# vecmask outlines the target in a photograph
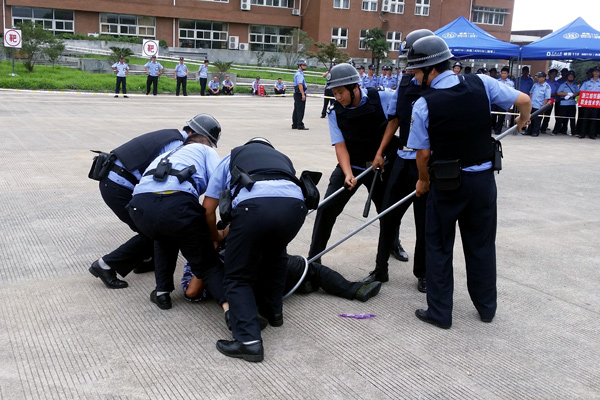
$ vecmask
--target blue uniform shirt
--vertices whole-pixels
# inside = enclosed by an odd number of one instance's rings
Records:
[[[168,176],[167,180],[162,182],[155,181],[152,174],[143,177],[134,190],[133,195],[144,193],[152,193],[168,191],[180,191],[187,192],[193,195],[197,198],[205,192],[210,178],[213,172],[219,163],[220,158],[213,148],[203,144],[197,143],[191,143],[180,148],[169,156],[169,162],[171,162],[173,170],[182,170],[194,164],[196,171],[190,178],[196,183],[193,185],[187,181],[180,183],[176,176]],[[149,166],[146,171],[155,169],[162,158],[169,153],[164,153],[157,157]]]
[[[201,78],[207,78],[208,68],[208,66],[204,65],[200,65],[199,68],[198,73],[198,77]]]
[[[583,82],[580,88],[581,91],[587,91],[600,92],[600,78],[596,80],[595,82],[593,78],[584,82]]]
[[[532,87],[530,91],[532,106],[532,108],[538,109],[542,107],[544,100],[551,98],[551,90],[550,86],[546,81],[542,84],[536,82]]]
[[[259,81],[254,81],[252,84],[252,90],[253,88],[254,92],[257,92],[258,90],[258,86],[263,84]]]
[[[559,86],[562,83],[556,80],[552,81],[547,79],[546,84],[547,82],[551,89],[551,95],[557,93],[558,91]],[[559,97],[555,95],[553,97],[557,98]]]
[[[532,85],[533,87],[534,82],[532,77],[529,77],[525,79],[524,80],[522,76],[520,78],[520,86],[519,90],[524,93],[529,95]]]
[[[216,90],[219,89],[219,82],[217,81],[210,81],[208,85],[212,90]]]
[[[400,87],[398,87],[395,91],[390,101],[387,111],[388,118],[397,117],[397,106],[398,94]],[[416,151],[405,151],[402,149],[398,149],[397,154],[400,157],[404,159],[416,159]],[[417,80],[414,77],[411,81],[411,85],[419,85]]]
[[[304,200],[302,190],[293,182],[286,180],[270,180],[266,181],[257,181],[252,187],[250,191],[243,187],[232,203],[232,208],[235,208],[242,201],[254,198],[273,197],[295,198],[300,200]],[[221,191],[229,189],[233,194],[235,187],[231,188],[230,185],[231,178],[230,171],[230,155],[226,155],[221,161],[216,168],[210,179],[205,195],[207,197],[218,199]]]
[[[559,92],[572,93],[571,98],[567,100],[563,99],[561,100],[560,105],[563,106],[567,106],[576,105],[576,103],[575,96],[580,93],[580,90],[578,86],[575,82],[571,83],[570,84],[567,80],[559,86],[558,91]]]
[[[385,88],[393,88],[397,86],[397,81],[395,77],[393,76],[389,77],[385,76],[382,76],[380,80],[380,86],[382,86]]]
[[[158,76],[159,72],[163,69],[163,66],[158,62],[157,62],[150,61],[145,64],[145,66],[148,70],[149,74],[149,76],[154,76],[152,77]]]
[[[113,63],[112,68],[117,68],[117,72],[116,76],[119,77],[126,77],[126,75],[125,71],[129,70],[130,69],[127,63],[118,62],[114,64]]]
[[[109,171],[108,179],[114,182],[131,190],[134,190],[134,185],[130,182],[116,173],[117,172]],[[184,140],[189,136],[185,131],[180,131],[182,137],[182,141],[176,140],[169,143],[163,147],[160,153],[165,153],[170,151],[182,145]],[[140,181],[142,176],[139,170],[129,171],[131,173]],[[118,158],[115,162],[115,166],[116,165],[125,169],[125,167]]]
[[[187,75],[188,69],[186,65],[184,64],[178,64],[175,68],[176,76],[179,77],[186,77]]]
[[[224,80],[223,82],[222,80],[222,86],[225,87],[231,87],[233,86],[233,82],[231,81]]]
[[[375,75],[374,74],[371,78],[367,75],[365,75],[363,79],[363,88],[374,88],[378,86],[379,78]]]
[[[299,69],[295,72],[294,79],[294,86],[296,87],[302,84],[304,89],[304,93],[308,92],[307,91],[307,87],[304,75],[304,72],[300,69]],[[299,93],[299,89],[295,89],[295,93]]]
[[[515,86],[514,82],[511,79],[507,78],[506,80],[502,80],[502,78],[498,78],[497,80],[501,83],[508,86],[509,87],[514,88]]]
[[[279,89],[277,90],[282,90],[285,86],[283,82],[280,83],[278,82],[275,83],[275,88]]]
[[[415,103],[413,107],[411,129],[408,140],[408,147],[415,149],[431,149],[428,132],[429,125],[428,106],[425,98],[419,98]],[[491,104],[495,104],[504,109],[509,109],[516,100],[519,94],[519,92],[505,85],[501,84],[495,79],[483,74],[476,74],[483,81],[490,106],[491,113]],[[431,83],[431,88],[436,89],[443,89],[455,86],[460,83],[459,76],[452,71],[445,71],[436,77]],[[482,164],[469,167],[462,169],[465,171],[480,171],[490,169],[492,166],[491,161]]]
[[[328,116],[328,120],[331,142],[333,146],[338,143],[345,142],[343,135],[337,123],[336,111],[332,109]],[[389,106],[391,100],[394,95],[394,92],[388,91],[380,91],[378,92],[380,99],[382,108],[387,118]],[[358,108],[362,106],[367,102],[368,98],[367,93],[367,89],[361,89],[361,99],[357,107],[346,107],[350,109]],[[352,168],[361,169],[365,169],[356,166],[352,166]]]

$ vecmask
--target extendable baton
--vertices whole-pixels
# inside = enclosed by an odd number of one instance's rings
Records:
[[[375,174],[373,178],[364,209],[363,214],[363,218],[367,218],[369,213],[371,202],[371,200],[375,184],[381,173],[381,169],[382,168],[378,167],[375,170]]]
[[[518,127],[516,124],[514,126],[506,130],[506,131],[495,138],[496,141],[499,141],[506,136],[510,134],[516,134]],[[530,117],[530,121],[532,120],[540,114],[544,112],[550,108],[553,105],[549,103],[532,113]]]
[[[313,262],[345,241],[371,224],[402,204],[407,201],[415,195],[417,191],[414,191],[402,199],[392,205],[371,219],[366,222],[361,226],[341,239],[337,242],[324,250],[307,261],[309,263]]]
[[[348,188],[344,185],[326,198],[320,203],[319,204],[316,210],[311,210],[306,214],[308,215],[322,207],[325,204],[331,200],[336,196]],[[354,179],[358,180],[357,181],[363,177],[373,169],[370,167],[366,169]]]

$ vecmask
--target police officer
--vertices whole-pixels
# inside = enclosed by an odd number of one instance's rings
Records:
[[[123,96],[124,98],[128,98],[127,94],[126,83],[126,77],[130,68],[124,59],[124,55],[121,55],[118,62],[112,65],[112,69],[117,72],[116,77],[116,81],[115,98],[118,98],[119,91],[119,87],[122,86]]]
[[[211,95],[219,95],[220,93],[220,87],[217,76],[214,76],[212,81],[209,82],[209,90],[208,94]]]
[[[379,82],[379,78],[375,73],[375,65],[372,64],[368,66],[368,73],[363,79],[362,87],[366,89],[371,88],[375,88],[378,86]]]
[[[154,96],[157,96],[158,77],[163,73],[164,69],[162,65],[158,61],[157,63],[156,55],[151,56],[151,61],[147,62],[144,66],[144,68],[148,76],[147,79],[147,91],[146,95],[149,95],[151,86],[153,87],[152,91]]]
[[[133,197],[127,208],[133,221],[143,234],[154,241],[156,289],[151,292],[150,300],[161,309],[168,309],[172,307],[170,293],[174,288],[173,276],[176,266],[179,250],[189,263],[194,274],[202,279],[207,288],[221,305],[225,300],[222,290],[223,273],[219,266],[218,255],[210,238],[203,207],[198,202],[199,196],[204,193],[211,175],[221,160],[212,146],[216,146],[220,136],[220,124],[211,116],[205,114],[193,121],[201,126],[195,128],[196,133],[187,138],[183,145],[160,155],[147,167],[141,180],[134,190]]]
[[[126,224],[137,234],[112,252],[95,261],[89,269],[91,274],[101,279],[107,287],[113,289],[124,288],[128,286],[127,282],[117,278],[116,273],[124,277],[132,271],[137,272],[145,272],[154,270],[153,253],[153,242],[145,236],[139,234],[139,230],[131,218],[126,208],[127,204],[131,201],[133,190],[141,178],[141,174],[158,155],[172,150],[180,146],[191,133],[203,131],[202,124],[205,120],[205,115],[201,114],[188,121],[181,131],[177,129],[165,129],[152,132],[137,137],[111,151],[112,166],[108,175],[102,178],[99,183],[100,192],[104,201],[120,220]]]
[[[235,86],[232,81],[231,81],[229,76],[226,76],[225,80],[222,83],[222,90],[224,95],[233,95],[234,86]]]
[[[495,104],[492,104],[491,110],[501,114],[492,114],[492,129],[494,130],[494,134],[498,135],[502,132],[502,127],[504,124],[506,115],[504,114],[507,110],[503,109]],[[509,72],[510,70],[508,66],[504,66],[501,70],[501,78],[497,78],[499,82],[509,87],[514,88],[514,83],[509,77]]]
[[[416,163],[416,150],[407,147],[407,143],[410,129],[412,105],[420,96],[421,88],[412,73],[405,73],[389,104],[388,111],[388,123],[381,143],[373,162],[373,168],[381,168],[385,170],[383,155],[398,128],[400,128],[400,141],[395,159],[391,168],[391,172],[389,181],[385,188],[382,205],[382,209],[386,209],[412,192],[418,179],[418,171]],[[376,267],[365,280],[387,282],[389,278],[388,273],[388,260],[394,245],[394,240],[397,236],[401,220],[412,203],[416,230],[416,240],[413,273],[417,279],[417,289],[421,292],[426,293],[425,232],[425,207],[427,195],[416,198],[412,198],[382,217],[380,221],[380,232],[376,262]],[[425,29],[421,29],[412,32],[407,35],[400,54],[400,62],[406,65],[406,59],[408,52],[415,41],[423,37],[434,35],[432,31]]]
[[[325,249],[337,217],[343,210],[346,204],[356,192],[356,188],[363,184],[370,190],[372,180],[376,174],[368,174],[358,182],[354,177],[370,167],[380,146],[387,122],[386,110],[394,92],[378,91],[374,88],[362,89],[359,86],[361,80],[357,71],[350,64],[341,64],[332,68],[327,78],[327,87],[331,88],[336,99],[328,118],[331,141],[335,148],[338,164],[331,175],[325,198],[346,184],[348,189],[342,192],[318,210],[314,225],[309,253],[309,259]],[[380,211],[385,187],[390,169],[385,169],[382,174],[382,181],[375,184],[372,199],[378,211]],[[389,145],[388,162],[392,162],[397,148]]]
[[[307,87],[304,75],[307,65],[305,59],[299,59],[297,63],[298,65],[298,69],[294,76],[294,108],[292,116],[292,129],[307,130],[310,128],[305,127],[303,120],[305,111],[306,99],[306,93]]]
[[[356,68],[359,74],[360,80],[359,85],[362,89],[364,87],[363,84],[364,79],[366,75],[365,74],[365,69],[363,65],[360,65],[357,67]]]
[[[204,60],[204,64],[199,66],[198,75],[199,81],[201,88],[201,96],[204,96],[205,94],[206,87],[207,83],[208,73],[209,60]]]
[[[422,97],[414,103],[412,115],[413,120],[407,146],[416,149],[419,178],[416,185],[416,195],[420,196],[429,191],[426,215],[427,310],[420,309],[415,312],[420,320],[448,329],[452,323],[453,273],[452,262],[456,222],[460,228],[467,270],[467,285],[470,296],[483,322],[491,322],[495,315],[497,306],[495,241],[496,227],[496,188],[492,167],[493,148],[490,142],[490,104],[494,103],[507,110],[514,102],[522,112],[516,120],[519,129],[523,128],[530,116],[530,97],[484,75],[458,76],[451,71],[449,60],[452,55],[443,39],[436,36],[427,36],[416,41],[409,52],[407,70],[413,71],[417,80],[425,90],[421,92]]]
[[[562,97],[559,109],[562,110],[558,113],[563,117],[558,120],[555,129],[556,133],[560,133],[567,134],[568,123],[570,122],[571,131],[569,132],[569,136],[576,134],[576,126],[575,122],[576,108],[577,101],[576,103],[575,97],[581,92],[578,86],[574,81],[576,76],[574,71],[568,71],[565,75],[565,80],[559,87],[557,94]]]
[[[188,70],[187,65],[184,64],[184,57],[179,57],[179,64],[175,68],[175,73],[174,71],[175,78],[177,82],[176,89],[176,96],[179,96],[181,86],[183,90],[183,96],[187,96],[187,82]]]
[[[587,136],[591,139],[596,139],[598,132],[598,124],[597,120],[600,116],[600,108],[580,107],[580,115],[577,126],[578,134],[579,138],[583,139]],[[585,91],[600,92],[600,67],[597,66],[592,69],[592,78],[582,83],[580,90]]]
[[[551,89],[549,85],[546,81],[546,72],[540,71],[535,76],[538,81],[531,86],[530,94],[532,106],[531,113],[535,112],[540,108],[544,106],[550,101],[551,95]],[[539,137],[542,120],[542,116],[537,116],[528,128],[527,133],[534,137]]]
[[[558,69],[553,68],[548,71],[548,78],[546,82],[550,86],[551,92],[551,97],[555,102],[544,112],[545,116],[543,118],[540,130],[543,134],[547,132],[550,119],[553,109],[555,110],[555,125],[557,120],[556,116],[557,116],[558,107],[555,108],[555,104],[556,106],[560,105],[560,99],[558,95],[557,96],[558,89],[561,83],[556,79],[558,74]],[[556,134],[552,130],[551,135]]]
[[[205,208],[212,239],[219,242],[223,240],[223,233],[217,230],[215,212],[222,190],[231,193],[231,222],[227,239],[227,249],[224,260],[225,275],[224,284],[225,294],[228,304],[234,341],[221,340],[217,341],[217,349],[226,356],[241,358],[247,361],[260,362],[264,357],[258,314],[266,318],[273,327],[283,325],[282,298],[286,275],[287,255],[286,246],[296,235],[303,223],[307,212],[302,191],[298,185],[293,165],[290,159],[282,153],[274,149],[268,140],[256,137],[244,145],[235,148],[220,163],[210,180],[203,204]]]

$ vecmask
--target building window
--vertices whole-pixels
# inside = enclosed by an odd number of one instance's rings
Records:
[[[251,5],[264,6],[274,7],[285,8],[293,8],[294,2],[294,0],[251,0]]]
[[[74,15],[73,11],[42,8],[22,7],[13,6],[11,9],[12,19],[12,25],[15,26],[26,21],[31,21],[42,26],[45,29],[51,31],[55,34],[65,32],[74,33]]]
[[[386,39],[389,44],[390,42],[390,51],[399,51],[401,46],[402,40],[402,32],[394,31],[388,31],[387,34]]]
[[[115,14],[101,13],[100,16],[100,32],[103,34],[119,36],[134,36],[151,38],[155,38],[155,17]]]
[[[416,0],[415,11],[415,15],[425,16],[429,16],[430,0]]]
[[[182,20],[179,20],[179,46],[189,48],[216,49],[227,49],[228,27],[227,23],[207,21],[187,20]]]
[[[499,8],[478,6],[473,6],[473,22],[479,24],[504,25],[505,14],[508,14],[508,9],[503,8]]]
[[[405,1],[403,0],[383,0],[382,7],[382,11],[385,12],[393,13],[398,14],[402,14],[404,13],[404,9]]]
[[[366,40],[368,32],[368,30],[364,29],[362,30],[360,30],[359,39],[359,49],[362,50],[368,50],[368,49],[366,45]]]
[[[336,44],[338,47],[343,48],[347,48],[348,33],[348,29],[346,28],[341,28],[334,27],[332,30],[331,42]]]
[[[365,11],[376,12],[378,7],[378,0],[363,0],[362,3],[362,10]]]
[[[333,8],[342,9],[349,9],[350,7],[350,0],[334,0]]]
[[[288,45],[292,45],[292,28],[288,27],[257,25],[250,25],[249,30],[249,38],[250,50],[255,51],[264,51],[277,52],[282,51],[282,47]]]

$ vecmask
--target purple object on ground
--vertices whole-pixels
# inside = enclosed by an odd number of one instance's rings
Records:
[[[370,314],[339,314],[340,317],[354,318],[357,319],[364,319],[376,317],[376,315]]]

